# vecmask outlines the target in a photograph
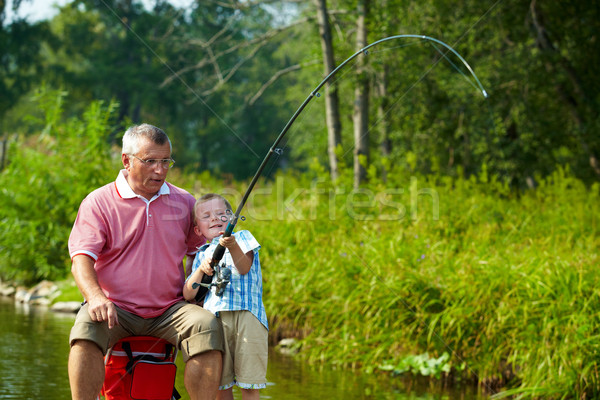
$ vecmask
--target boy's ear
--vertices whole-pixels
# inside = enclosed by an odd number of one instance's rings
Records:
[[[194,225],[194,231],[198,236],[203,237],[203,235],[201,231],[200,230],[198,225]]]

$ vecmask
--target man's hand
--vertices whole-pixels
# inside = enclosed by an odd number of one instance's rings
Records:
[[[92,320],[98,322],[108,321],[108,327],[111,329],[118,324],[117,312],[114,304],[106,297],[99,284],[94,267],[95,260],[86,255],[80,254],[73,257],[72,272],[74,278],[80,291],[88,303],[88,312]]]
[[[107,321],[109,329],[111,329],[118,324],[118,320],[116,308],[114,304],[107,298],[103,295],[97,295],[88,300],[88,312],[90,316],[93,321],[100,322]]]

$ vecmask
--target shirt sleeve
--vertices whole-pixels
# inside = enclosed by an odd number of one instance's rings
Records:
[[[261,246],[254,237],[248,230],[243,230],[235,233],[236,240],[244,254],[253,251],[255,252],[259,250]]]
[[[68,246],[71,259],[76,255],[83,254],[87,255],[96,260],[97,260],[107,241],[107,232],[105,222],[98,210],[92,198],[89,196],[82,201],[68,241]]]

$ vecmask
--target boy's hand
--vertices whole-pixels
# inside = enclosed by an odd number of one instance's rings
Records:
[[[199,267],[199,268],[203,273],[207,275],[212,276],[214,272],[213,267],[212,269],[210,265],[212,261],[212,259],[204,259],[201,263]]]
[[[219,244],[224,247],[228,249],[229,249],[236,244],[236,240],[234,236],[232,235],[228,237],[224,237],[222,236],[219,240]],[[220,235],[224,234],[224,231],[219,233],[222,234]]]

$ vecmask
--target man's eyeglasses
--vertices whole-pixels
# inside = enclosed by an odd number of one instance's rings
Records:
[[[144,166],[151,168],[154,168],[158,163],[162,168],[167,169],[172,168],[175,162],[173,159],[150,159],[144,160],[134,155],[130,155],[141,162],[142,162]]]

